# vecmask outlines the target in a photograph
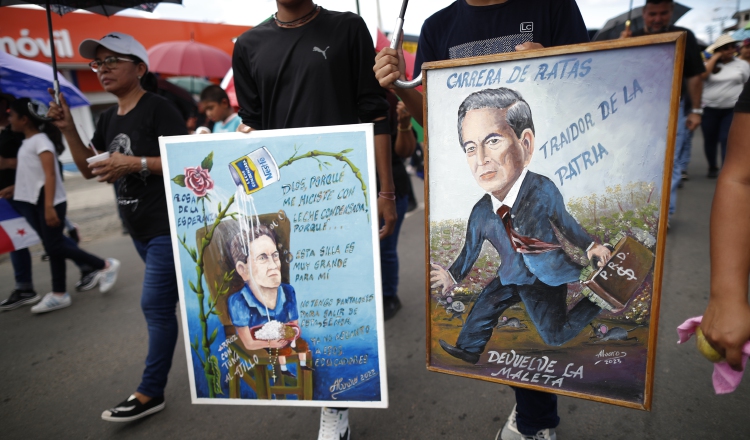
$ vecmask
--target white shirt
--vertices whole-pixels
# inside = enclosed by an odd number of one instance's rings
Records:
[[[722,109],[726,109],[734,107],[743,89],[744,85],[750,78],[750,64],[739,59],[735,58],[732,62],[721,65],[721,70],[715,74],[710,73],[708,77],[705,81],[702,96],[702,102],[704,107],[708,107]]]
[[[505,198],[501,201],[495,197],[492,193],[487,193],[490,195],[493,207],[493,212],[497,212],[497,211],[502,205],[506,205],[510,208],[512,208],[517,198],[522,184],[528,172],[527,166],[525,167],[520,175],[517,180],[513,184]]]
[[[44,133],[39,133],[29,138],[23,140],[17,156],[17,164],[14,195],[15,200],[31,203],[36,205],[39,197],[39,193],[45,183],[45,176],[40,157],[39,156],[42,152],[49,151],[55,156],[55,161],[54,166],[56,178],[55,192],[53,204],[56,205],[66,201],[66,193],[62,182],[60,170],[57,161],[54,145]]]

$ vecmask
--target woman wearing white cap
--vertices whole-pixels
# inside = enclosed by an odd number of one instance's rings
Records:
[[[148,57],[145,48],[130,35],[113,32],[97,40],[87,39],[80,44],[79,51],[83,57],[93,60],[90,64],[105,91],[117,96],[117,105],[102,113],[90,144],[99,152],[110,152],[109,158],[88,165],[87,159],[97,154],[80,138],[63,95],[60,106],[50,102],[50,115],[66,138],[75,162],[84,177],[118,185],[118,204],[121,216],[138,252],[146,264],[141,301],[141,306],[146,319],[149,336],[149,348],[141,383],[136,392],[121,403],[101,414],[104,420],[120,422],[132,421],[159,411],[165,407],[164,392],[178,335],[178,327],[175,311],[178,295],[167,210],[167,201],[161,176],[162,172],[158,136],[187,135],[185,123],[176,109],[166,100],[142,89],[140,79],[148,73]]]
[[[717,145],[721,143],[721,151],[722,165],[725,157],[729,130],[733,116],[733,109],[744,86],[750,77],[750,64],[735,58],[738,41],[726,34],[721,36],[706,50],[712,54],[711,58],[706,61],[706,72],[701,75],[704,80],[703,99],[704,112],[701,124],[704,138],[704,149],[709,165],[708,178],[717,178],[719,169],[717,165]]]

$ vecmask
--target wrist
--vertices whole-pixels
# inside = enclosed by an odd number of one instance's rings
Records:
[[[61,133],[65,136],[73,135],[73,134],[77,135],[78,134],[77,130],[75,126],[73,126],[69,125],[59,129]]]
[[[141,171],[141,157],[139,156],[129,156],[129,165],[128,169],[129,173],[140,173]]]
[[[392,201],[396,201],[396,197],[395,192],[386,192],[382,191],[378,193],[378,197],[384,199]]]
[[[747,285],[744,285],[744,289],[742,282],[734,285],[727,284],[719,285],[711,285],[709,298],[710,302],[724,304],[743,305],[748,306],[747,291]]]
[[[694,108],[691,110],[691,114],[696,114],[694,115],[702,116],[703,114],[703,108]]]
[[[399,132],[404,132],[411,131],[412,129],[412,125],[410,121],[409,123],[405,125],[399,124],[397,128]]]

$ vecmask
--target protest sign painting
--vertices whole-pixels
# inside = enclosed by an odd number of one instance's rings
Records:
[[[169,210],[193,403],[308,406],[388,407],[378,248],[378,225],[372,124],[357,125],[208,135],[161,138],[161,151]]]
[[[426,252],[429,281],[427,288],[427,363],[430,370],[643,409],[650,409],[659,301],[673,150],[679,100],[684,35],[666,34],[653,37],[562,47],[425,64],[427,156]]]

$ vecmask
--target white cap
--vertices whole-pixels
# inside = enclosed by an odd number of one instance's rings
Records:
[[[92,60],[96,58],[96,50],[100,45],[114,52],[125,55],[132,55],[139,58],[149,67],[148,55],[144,46],[130,35],[118,32],[112,32],[98,40],[92,39],[87,39],[81,42],[79,46],[79,52],[82,57]]]

